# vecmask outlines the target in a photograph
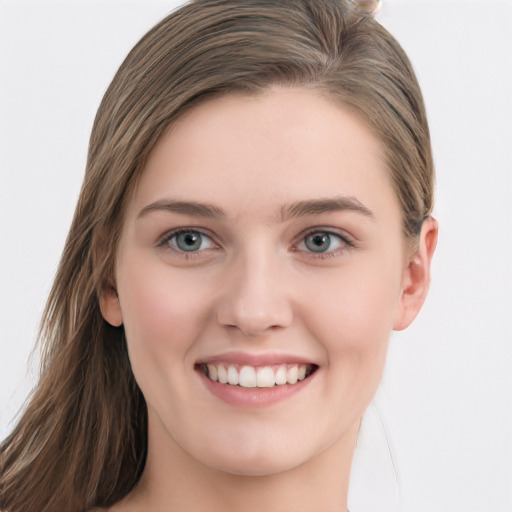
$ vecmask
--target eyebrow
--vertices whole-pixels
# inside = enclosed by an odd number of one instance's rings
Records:
[[[291,219],[311,215],[317,215],[327,213],[347,210],[356,212],[370,218],[375,218],[374,213],[355,198],[351,197],[333,197],[331,198],[325,198],[295,202],[289,205],[282,207],[280,211],[280,218],[281,222]]]
[[[279,221],[284,222],[293,218],[297,218],[307,216],[347,210],[356,212],[370,218],[375,217],[372,211],[365,206],[357,199],[352,197],[333,197],[299,201],[286,205],[282,206],[279,213]],[[197,217],[216,219],[224,219],[228,217],[227,213],[223,209],[211,204],[192,201],[182,201],[169,199],[165,199],[154,202],[143,208],[139,213],[138,218],[155,211],[164,211]]]
[[[153,211],[164,211],[199,217],[218,219],[228,217],[225,211],[218,207],[210,204],[191,201],[181,201],[166,199],[155,202],[143,208],[139,213],[138,218],[139,218]]]

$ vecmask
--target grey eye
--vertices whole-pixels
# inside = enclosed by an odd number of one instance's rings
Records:
[[[196,251],[200,249],[202,244],[202,234],[198,232],[184,232],[176,235],[176,246],[181,250],[187,252],[191,252]]]
[[[307,249],[313,252],[319,253],[320,252],[326,252],[330,248],[331,244],[331,237],[332,235],[328,233],[319,232],[317,233],[313,233],[305,237],[304,243]]]
[[[187,228],[183,228],[181,229],[177,229],[170,233],[164,236],[162,240],[157,243],[159,247],[171,250],[179,256],[182,256],[195,254],[199,255],[205,251],[218,249],[219,248],[212,239],[211,237],[199,230]]]

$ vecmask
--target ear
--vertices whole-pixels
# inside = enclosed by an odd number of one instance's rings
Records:
[[[109,285],[106,289],[102,291],[99,301],[100,303],[100,309],[104,320],[116,328],[123,324],[123,320],[121,308],[118,295],[115,286]]]
[[[108,244],[109,237],[104,229],[98,229],[94,232],[91,246],[93,261],[93,268],[102,276],[100,280],[101,284],[98,293],[99,304],[101,313],[105,321],[117,328],[123,324],[123,318],[116,286],[115,280],[113,276],[114,270],[109,264],[112,260],[108,252],[109,242]]]
[[[394,330],[402,330],[408,327],[416,317],[424,303],[430,286],[430,270],[432,258],[437,244],[438,234],[438,223],[434,218],[428,217],[423,222],[419,238],[419,242],[416,250],[411,257],[407,266],[403,271],[401,289],[393,326]]]

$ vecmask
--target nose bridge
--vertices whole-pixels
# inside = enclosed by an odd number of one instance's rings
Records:
[[[281,259],[274,248],[260,241],[255,240],[239,251],[226,272],[227,276],[223,294],[218,313],[218,319],[221,324],[237,328],[248,336],[255,336],[273,328],[284,327],[288,326],[292,320],[292,306],[286,292],[286,278]]]

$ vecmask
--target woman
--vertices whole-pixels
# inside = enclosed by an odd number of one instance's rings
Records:
[[[361,418],[380,382],[390,331],[408,327],[420,309],[428,291],[430,263],[437,239],[437,223],[431,218],[434,176],[428,128],[419,86],[408,60],[396,41],[376,22],[353,11],[345,2],[330,0],[200,0],[184,6],[157,25],[136,45],[117,73],[100,106],[92,132],[85,181],[43,322],[44,359],[40,383],[18,425],[2,446],[2,506],[6,511],[163,510],[346,510],[350,467]]]

